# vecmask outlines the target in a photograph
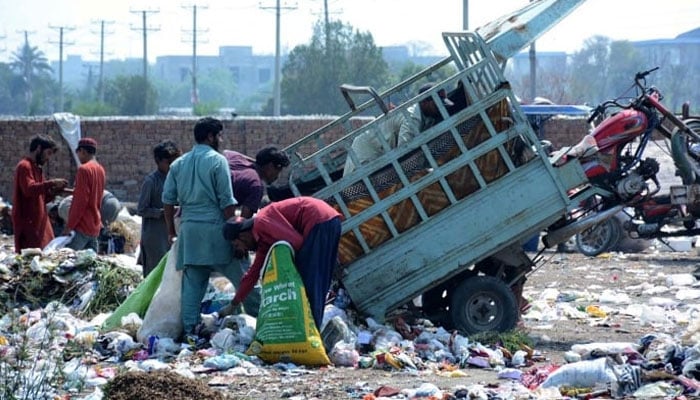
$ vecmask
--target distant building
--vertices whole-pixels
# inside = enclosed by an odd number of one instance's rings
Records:
[[[657,39],[644,41],[632,42],[633,46],[640,52],[651,65],[662,67],[668,65],[672,66],[685,65],[694,68],[700,68],[700,28],[698,28],[679,35],[673,39]]]

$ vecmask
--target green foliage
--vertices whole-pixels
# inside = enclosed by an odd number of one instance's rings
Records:
[[[470,336],[469,339],[472,341],[481,343],[485,345],[494,345],[502,347],[513,353],[526,347],[533,347],[533,342],[526,332],[522,330],[517,329],[505,332],[484,332]]]
[[[19,106],[25,115],[34,115],[53,111],[53,102],[56,97],[56,89],[50,74],[52,70],[44,53],[35,46],[31,46],[25,35],[25,43],[16,51],[12,55],[12,60],[9,65],[10,69],[17,74],[18,79],[11,80],[11,87],[10,91],[14,101],[19,101]]]
[[[108,104],[100,102],[82,101],[76,104],[70,108],[71,112],[77,115],[84,116],[101,116],[116,115],[117,113],[116,109],[112,106]]]
[[[622,94],[632,85],[634,74],[639,71],[644,69],[639,53],[627,41],[613,41],[609,38],[602,36],[594,36],[586,41],[583,48],[572,56],[569,80],[571,97],[574,103],[582,103],[597,104],[607,99],[616,97]]]
[[[194,106],[193,110],[193,114],[197,116],[204,116],[213,115],[217,115],[221,105],[216,102],[200,102]]]
[[[105,88],[105,103],[117,110],[120,115],[151,115],[156,113],[158,109],[158,95],[153,85],[141,76],[134,75],[132,76],[119,76],[112,80],[106,81]]]
[[[238,100],[237,93],[237,86],[230,71],[224,68],[217,68],[198,73],[198,81],[197,83],[199,103],[226,105],[234,104]],[[159,94],[159,102],[161,107],[192,107],[192,84],[191,77],[188,75],[177,84],[173,85],[171,82],[155,81],[154,84]]]
[[[382,56],[381,49],[375,46],[371,33],[362,33],[339,21],[329,22],[327,38],[324,24],[320,20],[315,27],[310,44],[295,47],[289,55],[282,71],[281,94],[281,106],[283,114],[325,114],[336,115],[346,113],[349,109],[338,88],[343,83],[380,88],[386,85],[388,78],[388,67]]]

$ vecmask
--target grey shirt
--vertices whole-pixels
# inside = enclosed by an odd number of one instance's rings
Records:
[[[144,182],[141,188],[137,209],[137,214],[142,217],[141,240],[141,249],[142,263],[145,276],[155,267],[163,256],[169,249],[168,236],[165,221],[163,208],[162,195],[166,174],[156,170],[145,177]]]

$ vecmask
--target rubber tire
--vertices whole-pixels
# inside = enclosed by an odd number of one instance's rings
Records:
[[[454,327],[466,335],[483,332],[496,331],[501,332],[512,330],[516,325],[518,318],[518,303],[512,290],[499,278],[481,275],[467,278],[458,285],[454,291],[451,301],[450,314]]]
[[[576,246],[579,252],[587,256],[594,257],[604,252],[615,248],[619,241],[622,233],[622,229],[617,218],[613,217],[606,220],[599,224],[594,225],[593,227],[577,234],[576,237]]]

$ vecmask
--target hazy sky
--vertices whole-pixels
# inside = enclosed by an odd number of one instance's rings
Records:
[[[218,55],[218,46],[237,45],[251,45],[255,54],[275,54],[275,0],[212,0],[199,2],[170,0],[130,1],[114,0],[0,0],[0,61],[7,61],[24,41],[24,31],[28,31],[30,44],[39,47],[51,61],[59,58],[59,27],[64,26],[64,55],[81,54],[85,60],[99,60],[99,21],[106,20],[105,58],[140,58],[143,53],[142,28],[142,10],[147,10],[148,40],[148,56],[152,63],[157,55],[192,55],[193,4],[197,4],[198,55]],[[574,52],[586,39],[598,33],[615,39],[640,40],[674,37],[681,33],[700,27],[700,0],[588,0],[537,42],[537,50]],[[447,54],[440,32],[462,30],[462,0],[327,0],[331,19],[340,19],[358,29],[371,32],[377,45],[382,46],[416,43],[432,47],[426,54]],[[282,1],[281,28],[281,44],[283,53],[311,39],[313,22],[323,18],[324,0],[297,0],[296,2]],[[471,30],[509,12],[527,4],[529,0],[469,0],[469,26]]]

